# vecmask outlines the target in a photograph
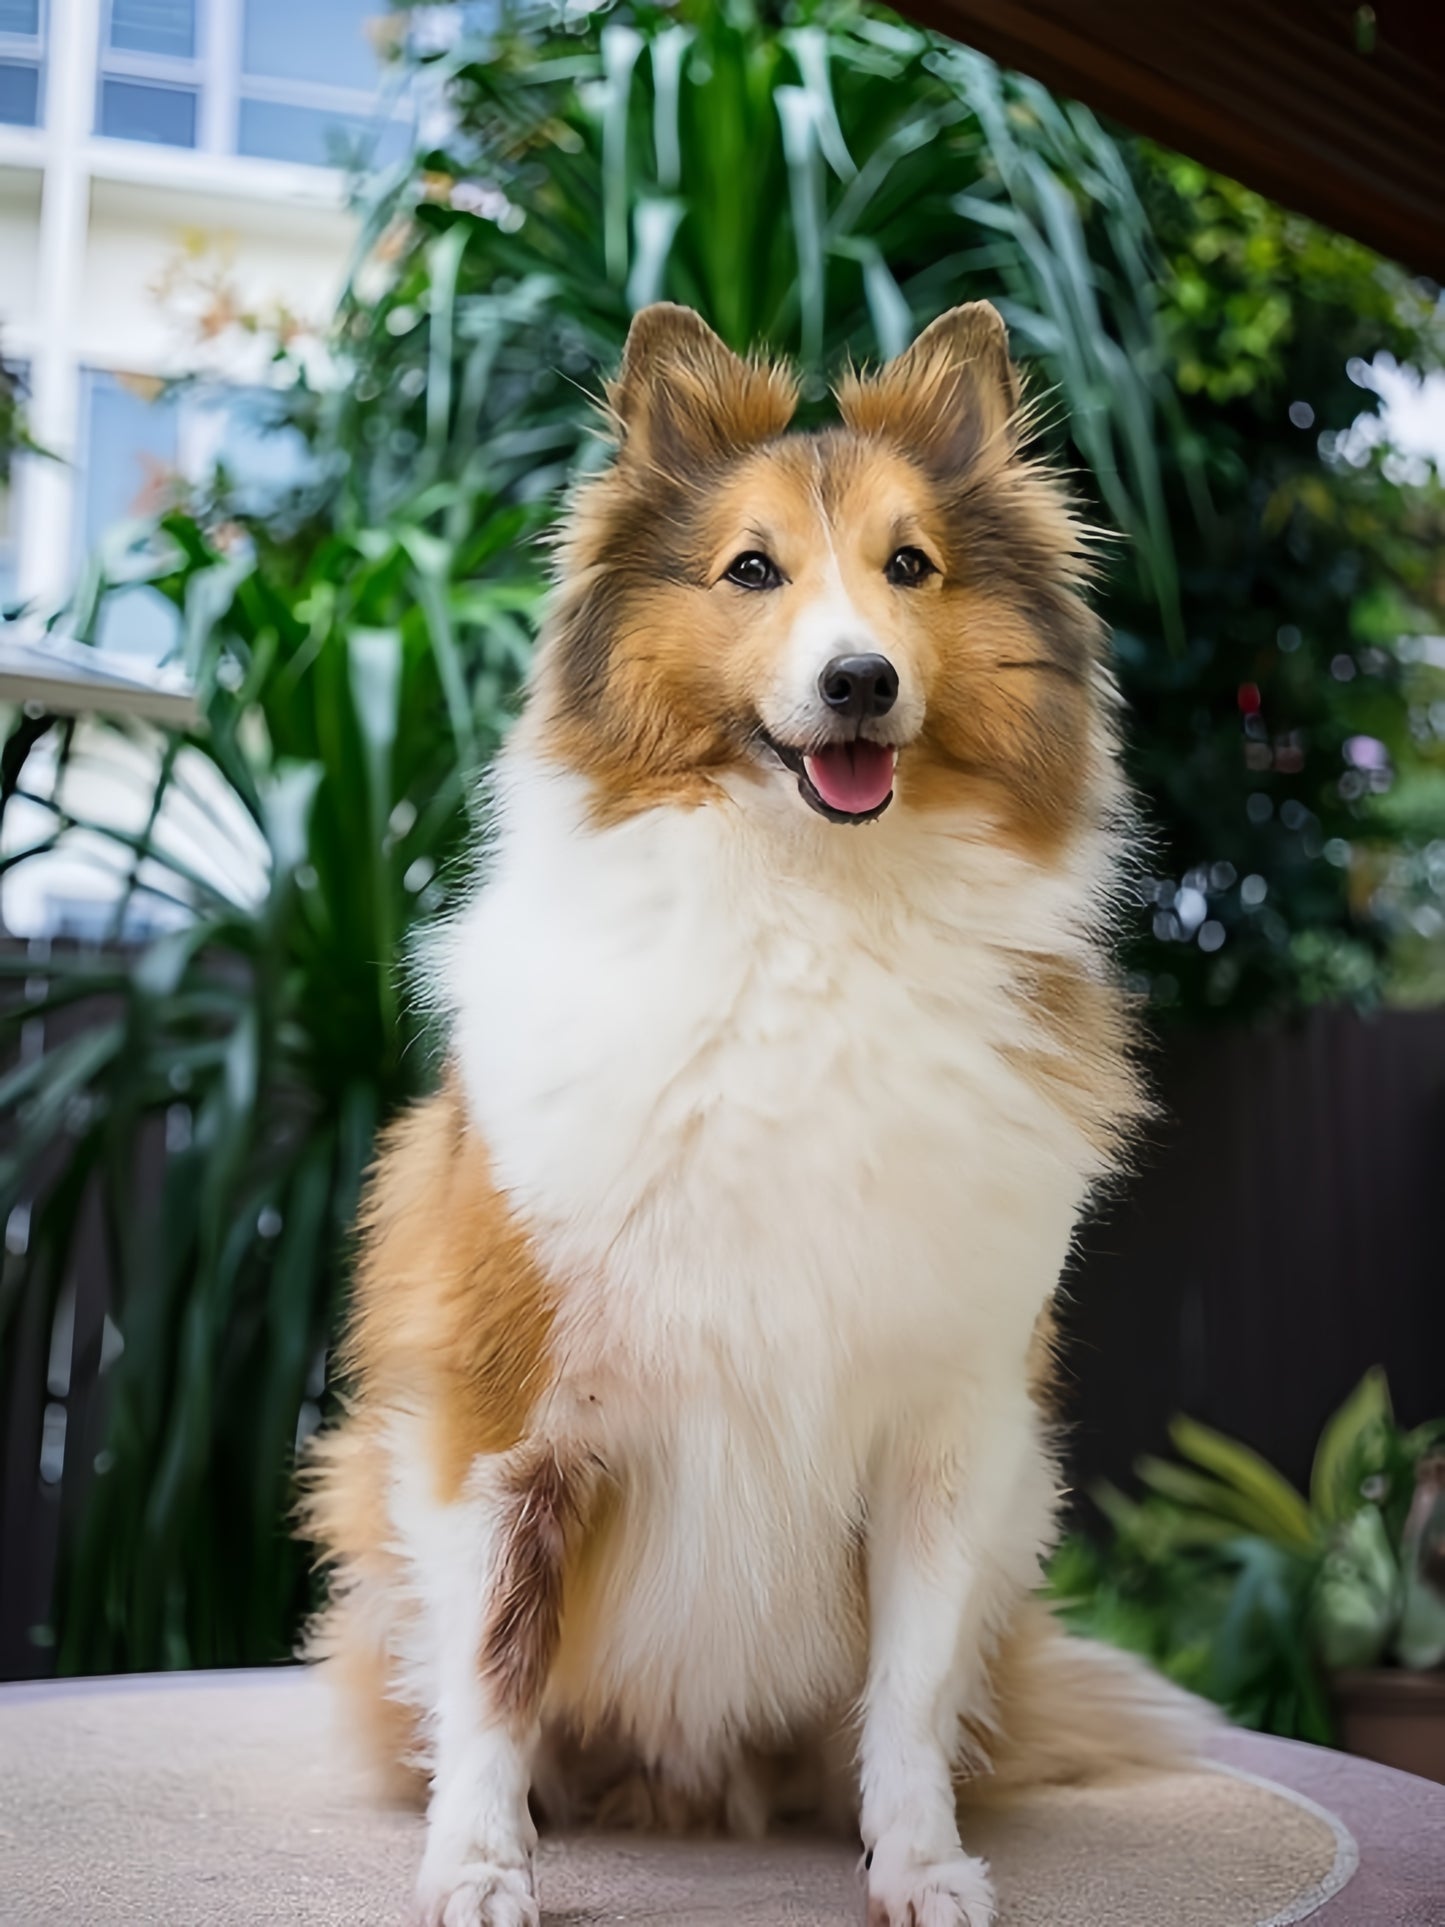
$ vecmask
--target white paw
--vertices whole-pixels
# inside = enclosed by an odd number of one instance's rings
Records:
[[[868,1927],[990,1927],[996,1917],[996,1900],[986,1861],[960,1852],[953,1857],[929,1861],[884,1838],[873,1853],[867,1874]]]
[[[443,1875],[424,1870],[418,1886],[414,1916],[415,1927],[541,1927],[531,1874],[526,1868],[502,1867],[476,1860],[456,1866]]]

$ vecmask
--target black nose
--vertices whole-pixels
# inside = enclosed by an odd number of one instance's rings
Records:
[[[840,715],[855,719],[884,715],[895,704],[899,690],[899,677],[893,665],[881,654],[835,656],[824,668],[819,678],[819,689],[824,701]]]

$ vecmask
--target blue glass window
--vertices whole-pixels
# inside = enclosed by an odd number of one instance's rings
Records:
[[[116,540],[120,525],[150,515],[163,505],[169,484],[181,468],[196,484],[209,481],[217,469],[223,470],[230,503],[243,514],[259,514],[275,508],[315,478],[310,450],[299,433],[282,422],[282,404],[272,391],[229,387],[191,388],[150,398],[145,387],[104,372],[86,377],[86,445],[82,483],[81,552],[91,556]],[[158,662],[174,648],[180,631],[175,607],[151,587],[139,584],[110,591],[104,600],[96,640],[101,647]]]
[[[200,111],[205,88],[238,95],[235,151],[248,156],[339,168],[381,165],[406,144],[405,130],[374,127],[371,112],[381,76],[381,62],[368,30],[387,19],[390,0],[234,0],[241,40],[239,74],[223,75],[222,64],[235,61],[235,50],[206,33],[199,0],[106,0],[105,39],[98,107],[98,132],[109,137],[191,149],[215,137]],[[33,105],[17,98],[9,117],[33,117]],[[0,7],[33,9],[39,0],[0,0]],[[219,122],[229,120],[224,101]]]
[[[0,34],[24,36],[37,36],[39,29],[39,0],[0,0]]]
[[[109,44],[114,50],[184,59],[193,59],[196,48],[195,0],[111,0]]]
[[[224,388],[188,397],[187,406],[204,426],[215,468],[224,472],[229,502],[242,514],[259,515],[275,509],[289,496],[315,479],[315,467],[308,445],[299,431],[285,423],[282,400],[271,390]]]
[[[38,123],[39,109],[39,68],[37,63],[0,60],[0,123],[34,128]]]
[[[312,82],[369,92],[377,85],[379,61],[366,32],[366,22],[386,16],[388,0],[304,0],[244,0],[243,72],[248,76]]]
[[[145,385],[98,373],[89,376],[89,387],[84,495],[84,539],[87,550],[96,547],[105,531],[118,522],[144,515],[154,506],[158,490],[176,469],[179,449],[178,413],[174,399],[163,393],[151,399]]]
[[[116,138],[182,147],[196,146],[197,90],[107,76],[102,79],[99,132]]]
[[[362,116],[339,114],[324,109],[256,99],[243,99],[240,104],[237,150],[243,155],[338,168],[385,164],[406,146],[406,132],[397,122],[382,126]]]
[[[174,399],[164,395],[154,399],[111,375],[95,374],[88,379],[87,441],[83,493],[83,544],[86,553],[95,553],[110,530],[153,509],[178,462],[179,418]],[[138,584],[106,598],[96,639],[101,647],[157,661],[170,651],[177,633],[176,610],[157,591]]]
[[[173,654],[180,638],[180,618],[176,607],[156,589],[145,584],[132,584],[113,591],[104,600],[93,638],[98,648],[157,664]]]

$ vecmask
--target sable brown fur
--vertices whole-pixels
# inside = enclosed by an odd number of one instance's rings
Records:
[[[978,303],[934,323],[907,354],[876,375],[852,373],[838,387],[842,426],[786,435],[796,391],[785,370],[735,356],[685,310],[649,310],[635,326],[622,371],[609,393],[618,460],[577,492],[559,553],[559,582],[542,649],[531,729],[554,760],[591,776],[598,821],[614,821],[664,803],[698,805],[714,795],[722,772],[749,768],[756,753],[758,681],[780,648],[773,611],[718,599],[714,584],[730,556],[820,502],[845,553],[865,542],[916,541],[938,562],[939,574],[900,609],[879,603],[880,632],[901,619],[924,632],[931,666],[924,731],[899,757],[899,808],[985,811],[1030,855],[1047,862],[1070,840],[1097,793],[1111,728],[1101,626],[1081,595],[1089,574],[1084,537],[1058,479],[1022,451],[1029,427],[998,315]],[[886,496],[905,505],[901,527],[866,533],[871,507]]]
[[[387,1510],[388,1461],[383,1428],[395,1411],[426,1413],[437,1500],[456,1498],[468,1468],[479,1455],[509,1452],[523,1439],[533,1407],[548,1383],[548,1346],[555,1306],[527,1241],[494,1186],[483,1145],[467,1124],[460,1092],[450,1080],[436,1096],[412,1108],[387,1133],[363,1203],[355,1301],[341,1356],[353,1397],[347,1417],[312,1443],[303,1473],[301,1527],[331,1571],[331,1602],[308,1642],[312,1656],[332,1656],[353,1689],[346,1697],[363,1712],[369,1748],[381,1763],[405,1765],[417,1752],[415,1720],[397,1692],[389,1658],[408,1599]]]
[[[1008,1049],[1009,1059],[1069,1118],[1098,1153],[1102,1169],[1117,1170],[1153,1109],[1135,1063],[1135,1037],[1127,1002],[1117,983],[1094,973],[1080,963],[1051,955],[1020,960],[1016,994],[1038,1041]]]
[[[376,1425],[364,1414],[353,1411],[347,1421],[311,1440],[303,1468],[299,1526],[329,1569],[329,1599],[325,1610],[309,1630],[304,1653],[309,1660],[325,1660],[339,1688],[341,1700],[363,1752],[384,1786],[399,1798],[420,1802],[426,1789],[419,1761],[421,1737],[416,1713],[396,1695],[391,1652],[407,1592],[401,1562],[393,1555],[385,1498],[388,1470]]]
[[[482,1675],[492,1685],[499,1713],[523,1725],[536,1716],[558,1643],[569,1552],[575,1548],[594,1477],[588,1468],[565,1467],[555,1453],[545,1452],[510,1475],[500,1525],[501,1553],[490,1617],[484,1631],[479,1664]]]
[[[434,1415],[439,1499],[455,1498],[466,1470],[478,1455],[509,1452],[523,1438],[532,1408],[547,1383],[547,1350],[555,1307],[526,1237],[493,1184],[485,1148],[468,1125],[460,1090],[449,1081],[440,1093],[406,1113],[385,1138],[361,1213],[362,1240],[353,1312],[342,1360],[363,1401],[376,1408],[426,1406]]]

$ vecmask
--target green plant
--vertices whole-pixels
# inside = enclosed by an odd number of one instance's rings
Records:
[[[5,749],[0,803],[44,825],[6,859],[13,867],[83,845],[122,865],[129,897],[162,904],[176,924],[141,948],[11,959],[6,1038],[43,1016],[58,1041],[42,1057],[17,1063],[0,1091],[14,1125],[0,1158],[0,1214],[29,1207],[29,1246],[0,1303],[0,1335],[13,1328],[22,1290],[31,1321],[49,1322],[65,1288],[81,1206],[101,1211],[115,1288],[100,1470],[67,1550],[55,1612],[59,1667],[70,1670],[262,1660],[287,1650],[305,1599],[304,1556],[284,1531],[294,1444],[328,1393],[325,1350],[344,1289],[348,1224],[376,1128],[427,1074],[424,1042],[395,970],[418,917],[441,906],[473,827],[467,805],[524,671],[545,564],[532,542],[560,486],[597,451],[590,401],[637,305],[659,294],[694,301],[741,348],[763,339],[802,358],[814,404],[839,356],[891,353],[934,308],[967,294],[994,294],[1055,385],[1098,493],[1132,534],[1141,595],[1175,621],[1173,550],[1159,507],[1157,437],[1169,395],[1157,382],[1147,228],[1117,146],[1090,117],[889,16],[814,5],[785,24],[750,6],[685,5],[541,17],[489,47],[466,39],[430,67],[457,111],[447,151],[421,154],[367,211],[357,274],[330,343],[342,377],[322,391],[294,381],[284,411],[312,450],[310,481],[265,517],[240,514],[221,477],[89,574],[68,620],[85,637],[122,582],[148,581],[179,609],[200,712],[195,728],[128,736],[155,773],[138,823],[89,820],[80,779],[129,732],[117,722],[18,718]],[[174,830],[209,812],[203,855]],[[756,182],[748,207],[733,189],[744,166]],[[69,1007],[94,1020],[62,1039]]]
[[[1170,1428],[1178,1459],[1143,1458],[1135,1468],[1146,1495],[1136,1501],[1107,1486],[1095,1494],[1110,1533],[1103,1543],[1079,1537],[1065,1543],[1051,1571],[1052,1589],[1076,1624],[1147,1654],[1183,1683],[1216,1699],[1245,1725],[1326,1741],[1333,1732],[1326,1683],[1329,1672],[1385,1662],[1427,1668],[1445,1660],[1445,1591],[1440,1582],[1441,1519],[1433,1512],[1445,1420],[1404,1431],[1394,1421],[1384,1374],[1371,1370],[1328,1422],[1317,1446],[1307,1498],[1249,1447],[1181,1417]]]
[[[24,385],[20,373],[0,355],[0,520],[4,520],[3,513],[11,483],[11,471],[15,455],[32,445],[25,423],[24,408]],[[6,613],[4,606],[0,604],[0,622],[4,621]]]
[[[531,369],[563,429],[568,383],[615,357],[631,309],[657,295],[696,305],[736,348],[764,342],[802,358],[814,402],[839,356],[885,354],[950,301],[981,295],[999,302],[1091,513],[1127,538],[1106,554],[1104,597],[1130,713],[1129,752],[1155,832],[1145,905],[1127,943],[1134,980],[1165,1019],[1277,1010],[1339,996],[1366,1003],[1414,984],[1422,996],[1441,976],[1445,672],[1425,645],[1445,614],[1445,491],[1355,428],[1377,424],[1369,364],[1379,352],[1428,370],[1445,361],[1445,322],[1428,289],[1364,249],[1148,143],[1117,143],[1087,113],[875,9],[805,4],[779,13],[738,0],[726,7],[620,5],[492,42],[462,40],[436,67],[457,108],[457,134],[379,211],[395,234],[447,231],[458,249],[457,289],[546,284],[546,336]],[[412,324],[386,352],[395,368],[413,365],[425,307],[404,271],[394,294]],[[352,325],[371,334],[393,322],[361,310]],[[749,196],[730,191],[745,154]]]
[[[342,1298],[349,1227],[377,1126],[428,1074],[424,1040],[395,968],[409,930],[472,840],[475,781],[497,741],[530,650],[537,582],[527,549],[537,512],[499,498],[476,476],[428,485],[381,521],[349,527],[333,501],[321,526],[241,528],[202,503],[167,516],[155,534],[149,576],[184,613],[186,659],[199,695],[196,726],[159,733],[99,718],[81,728],[22,718],[6,744],[5,803],[27,802],[48,827],[6,860],[14,866],[86,837],[125,865],[117,933],[133,900],[160,903],[175,924],[143,945],[6,958],[5,1037],[85,1004],[94,1020],[3,1078],[0,1105],[14,1122],[0,1158],[0,1218],[31,1205],[23,1290],[51,1315],[73,1259],[77,1217],[87,1196],[103,1212],[114,1294],[109,1314],[125,1345],[101,1387],[109,1402],[104,1455],[67,1560],[58,1604],[59,1666],[65,1671],[240,1663],[285,1655],[306,1600],[306,1556],[286,1535],[293,1447],[324,1393],[325,1353]],[[97,762],[125,750],[154,776],[141,825],[88,821],[72,800]],[[14,1328],[14,1278],[0,1306],[0,1336]]]
[[[22,409],[23,393],[19,374],[0,355],[0,486],[7,474],[10,460],[15,451],[23,444],[25,434]]]
[[[1375,357],[1437,369],[1445,352],[1445,320],[1430,290],[1350,240],[1320,229],[1188,160],[1141,145],[1134,169],[1167,270],[1158,299],[1166,362],[1197,457],[1192,477],[1176,476],[1164,449],[1189,636],[1183,651],[1159,648],[1154,617],[1125,575],[1116,578],[1109,604],[1132,731],[1132,762],[1158,836],[1144,916],[1129,949],[1139,982],[1161,1013],[1199,1020],[1345,997],[1361,1002],[1440,981],[1445,807],[1445,672],[1428,642],[1445,615],[1445,488],[1426,462],[1402,460],[1381,443]],[[1209,505],[1201,516],[1183,512],[1203,487]]]
[[[1341,985],[1377,990],[1385,935],[1368,871],[1412,837],[1426,894],[1434,748],[1410,718],[1433,713],[1436,670],[1395,648],[1435,593],[1419,559],[1434,507],[1394,481],[1326,462],[1279,427],[1298,380],[1332,384],[1320,420],[1345,428],[1342,357],[1386,347],[1429,364],[1437,334],[1403,275],[1170,157],[1115,139],[1089,114],[878,9],[823,1],[607,7],[530,10],[490,41],[466,34],[420,65],[451,106],[451,132],[374,191],[332,340],[335,382],[285,390],[285,417],[307,440],[314,472],[302,492],[263,517],[241,514],[225,489],[177,504],[122,563],[179,607],[201,713],[195,728],[130,737],[117,724],[17,717],[0,761],[0,811],[41,811],[45,826],[3,858],[13,868],[82,845],[120,865],[133,894],[166,904],[177,925],[144,946],[15,961],[0,1039],[83,1006],[94,1024],[5,1074],[0,1211],[31,1205],[29,1248],[0,1287],[0,1344],[25,1314],[43,1327],[62,1294],[82,1207],[101,1210],[115,1283],[102,1474],[70,1540],[55,1616],[65,1669],[261,1659],[287,1649],[306,1585],[283,1523],[293,1442],[328,1393],[323,1353],[346,1282],[346,1227],[374,1128],[425,1077],[424,1039],[394,969],[419,918],[443,905],[472,831],[469,797],[511,709],[545,579],[535,535],[567,480],[600,455],[592,403],[637,305],[658,295],[691,302],[739,349],[762,343],[800,358],[811,420],[842,357],[878,358],[950,302],[985,295],[1001,305],[1086,510],[1127,538],[1109,548],[1105,596],[1135,712],[1133,760],[1160,828],[1156,911],[1182,933],[1140,936],[1133,961],[1161,1007],[1191,1012],[1280,1006]],[[154,773],[137,823],[83,822],[71,777],[124,738]],[[1352,731],[1387,740],[1399,786],[1320,810]],[[1308,739],[1293,774],[1240,716],[1236,686],[1250,677]],[[1344,634],[1385,663],[1320,692],[1319,669]],[[1177,914],[1189,878],[1229,941],[1210,953]],[[170,835],[180,808],[212,813],[204,864]],[[91,574],[69,620],[87,636],[118,580]],[[1311,611],[1306,653],[1276,642],[1297,606]],[[1245,810],[1257,787],[1271,789],[1268,826]],[[1227,313],[1209,308],[1216,260]],[[1241,893],[1257,871],[1268,903]]]
[[[740,353],[762,343],[799,361],[815,403],[844,354],[874,359],[900,353],[920,323],[962,297],[996,298],[1111,522],[1130,539],[1130,564],[1172,633],[1180,628],[1173,540],[1163,501],[1160,446],[1171,434],[1173,389],[1162,377],[1152,238],[1120,147],[1083,108],[1061,105],[1042,87],[876,9],[811,3],[780,10],[746,0],[683,0],[665,7],[635,0],[551,23],[460,45],[434,64],[457,115],[449,144],[427,156],[422,199],[406,184],[378,218],[413,212],[418,234],[446,232],[458,291],[545,279],[561,369],[588,373],[614,362],[632,311],[660,297],[695,306]],[[415,298],[404,264],[383,317],[390,328]],[[375,331],[369,307],[351,310],[351,327]]]

